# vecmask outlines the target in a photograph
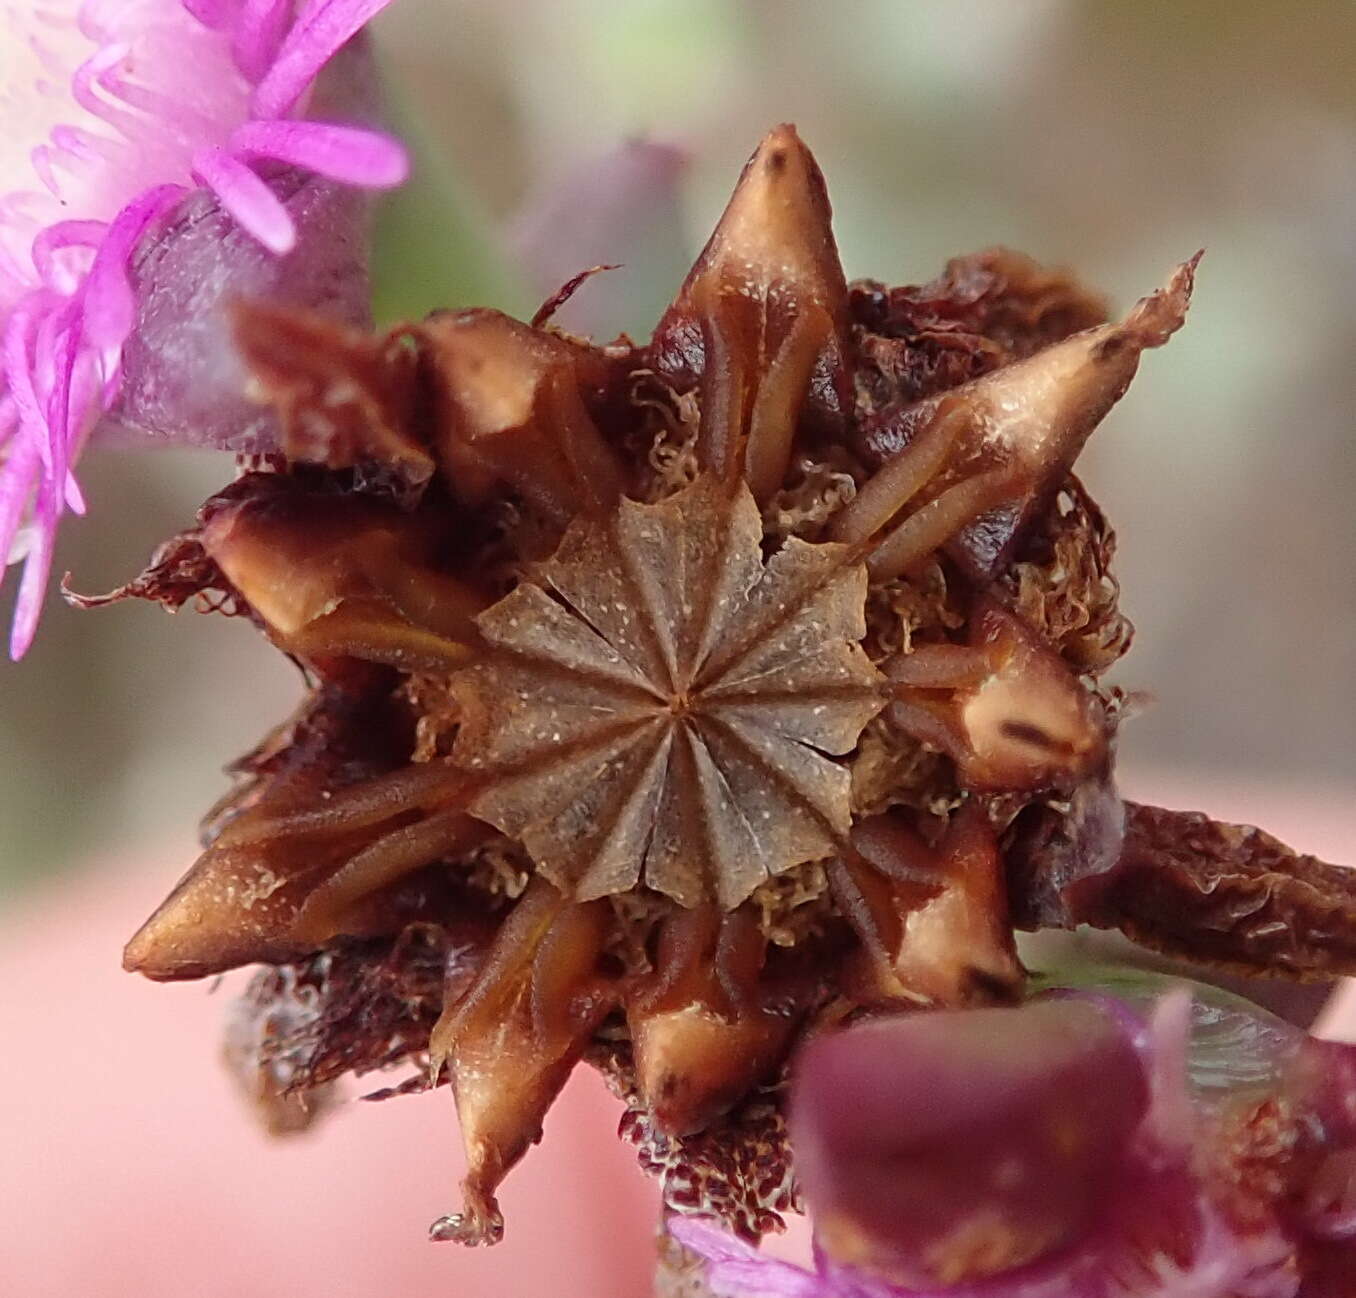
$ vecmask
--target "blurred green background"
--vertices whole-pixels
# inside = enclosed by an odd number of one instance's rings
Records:
[[[1194,772],[1350,797],[1356,636],[1353,398],[1356,394],[1356,7],[1349,3],[1094,3],[1077,0],[684,0],[398,0],[376,27],[385,66],[426,146],[419,182],[384,219],[377,304],[384,315],[487,299],[522,313],[541,297],[539,263],[578,248],[581,261],[625,260],[628,267],[586,288],[572,308],[601,333],[644,332],[716,217],[744,159],[768,125],[794,120],[827,172],[847,273],[913,283],[932,277],[948,257],[999,241],[1076,269],[1122,307],[1159,283],[1171,265],[1206,246],[1189,327],[1146,360],[1135,386],[1092,443],[1081,470],[1119,528],[1124,604],[1140,634],[1120,679],[1158,699],[1124,734],[1122,762],[1133,770]],[[100,860],[182,852],[187,865],[193,825],[225,785],[219,769],[280,717],[299,693],[294,671],[244,624],[130,605],[78,615],[54,597],[30,658],[0,671],[0,895]],[[134,574],[157,542],[188,522],[198,501],[230,477],[230,464],[206,452],[90,453],[83,466],[91,517],[67,524],[56,563],[82,591],[107,589]],[[649,139],[651,170],[626,169],[633,139]]]

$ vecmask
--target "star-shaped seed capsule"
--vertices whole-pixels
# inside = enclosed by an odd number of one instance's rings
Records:
[[[579,1059],[599,1065],[629,1105],[623,1131],[663,1182],[671,1210],[723,1217],[749,1236],[772,1228],[795,1199],[780,1109],[786,1061],[797,1041],[871,1015],[1016,1001],[1024,989],[1013,924],[1098,922],[1182,955],[1301,974],[1356,968],[1356,946],[1336,931],[1355,903],[1347,877],[1266,841],[1122,806],[1110,781],[1119,696],[1097,680],[1130,642],[1108,567],[1114,540],[1070,465],[1138,368],[1185,320],[1194,259],[1114,324],[1068,279],[1006,252],[956,260],[934,284],[902,289],[844,281],[820,170],[791,127],[777,128],[757,148],[714,234],[647,344],[596,344],[486,309],[441,313],[376,340],[273,308],[241,308],[241,347],[284,432],[278,457],[235,482],[123,592],[177,605],[204,592],[212,606],[247,617],[303,668],[310,693],[297,714],[236,767],[241,783],[209,816],[201,859],[127,947],[126,965],[156,979],[196,977],[260,961],[250,1021],[294,1024],[287,1033],[261,1031],[249,1079],[285,1077],[294,1091],[407,1059],[416,1069],[395,1091],[450,1084],[468,1154],[463,1210],[435,1223],[436,1238],[493,1243],[504,1229],[494,1194]],[[1261,895],[1283,896],[1284,942],[1247,921]],[[269,1001],[305,989],[306,1015]]]

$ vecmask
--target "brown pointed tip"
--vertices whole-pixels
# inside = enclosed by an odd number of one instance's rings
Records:
[[[244,959],[232,959],[231,943],[220,934],[201,922],[201,917],[188,913],[171,898],[145,922],[123,949],[122,966],[126,972],[137,973],[156,981],[171,981],[198,978],[221,971]]]
[[[295,892],[259,855],[210,848],[138,930],[123,951],[123,968],[161,982],[200,978],[251,963],[280,960],[296,954],[295,945],[286,939],[295,907]]]
[[[793,285],[800,294],[836,309],[845,282],[831,228],[832,214],[824,178],[814,158],[791,124],[782,124],[767,134],[749,160],[715,231],[689,279],[691,285],[711,271],[717,273],[727,290],[758,291],[778,282]]]
[[[702,1130],[736,1103],[781,1060],[796,1020],[760,1014],[741,1015],[733,1019],[723,1018],[703,1005],[695,1004],[676,1010],[631,1019],[639,1090],[658,1127],[675,1137]]]
[[[1111,336],[1115,339],[1132,341],[1138,350],[1161,346],[1183,325],[1192,297],[1196,269],[1204,253],[1202,248],[1186,261],[1178,265],[1163,287],[1139,301],[1129,313],[1121,327]]]

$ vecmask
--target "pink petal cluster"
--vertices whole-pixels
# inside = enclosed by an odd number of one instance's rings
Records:
[[[1075,996],[1071,1014],[1040,1008],[946,1012],[883,1021],[820,1039],[809,1046],[796,1079],[792,1123],[798,1168],[818,1231],[814,1270],[768,1257],[706,1221],[683,1217],[670,1222],[672,1236],[706,1262],[705,1282],[718,1298],[1339,1298],[1356,1269],[1356,1050],[1232,1019],[1222,1030],[1235,1036],[1234,1087],[1188,1075],[1193,1005],[1185,992],[1161,999],[1146,1023],[1123,1002]],[[1295,1178],[1284,1192],[1260,1173],[1232,1185],[1221,1163],[1229,1105],[1254,1106],[1269,1097],[1302,1143]],[[926,1272],[959,1244],[982,1274],[941,1277]],[[1044,1240],[1013,1265],[994,1265],[985,1248],[1021,1248],[1023,1236]]]
[[[25,559],[10,642],[11,656],[20,657],[31,644],[49,575],[57,526],[62,513],[85,509],[72,469],[97,415],[117,396],[124,344],[135,323],[137,302],[128,273],[133,252],[188,194],[206,189],[244,230],[277,256],[291,251],[297,237],[291,214],[267,182],[268,168],[288,165],[361,187],[386,188],[402,182],[408,165],[400,144],[379,132],[306,119],[308,93],[318,72],[389,0],[0,0],[0,103],[5,125],[0,157],[0,560]]]

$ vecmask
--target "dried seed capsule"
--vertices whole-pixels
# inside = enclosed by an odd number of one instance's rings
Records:
[[[795,1202],[781,1131],[779,1069],[807,1019],[823,1030],[863,1012],[1013,1000],[1023,988],[1010,922],[1107,922],[1172,951],[1292,971],[1356,968],[1353,909],[1336,874],[1242,831],[1165,826],[1132,809],[1129,835],[1111,785],[1108,711],[1087,683],[1126,649],[1105,521],[1067,472],[1082,443],[1125,388],[1143,352],[1183,323],[1194,262],[1114,326],[1071,282],[1009,254],[981,253],[922,289],[844,288],[821,175],[792,128],[778,128],[759,146],[708,244],[646,347],[566,338],[546,322],[560,295],[529,325],[487,309],[446,313],[370,341],[298,315],[247,309],[240,330],[260,390],[287,427],[287,451],[223,491],[124,594],[249,614],[305,670],[311,701],[241,765],[247,782],[209,816],[207,853],[128,947],[128,965],[159,978],[190,977],[256,960],[334,974],[297,1075],[313,1080],[427,1054],[454,1088],[470,1156],[465,1213],[436,1226],[438,1237],[491,1242],[502,1228],[493,1195],[579,1057],[601,1060],[632,1107],[628,1128],[677,1209],[725,1216],[755,1236]],[[1014,1246],[941,1233],[943,1272],[958,1275],[1057,1241],[1068,1221],[1039,1194],[1012,1216]],[[397,952],[414,930],[432,935],[412,1000]]]

